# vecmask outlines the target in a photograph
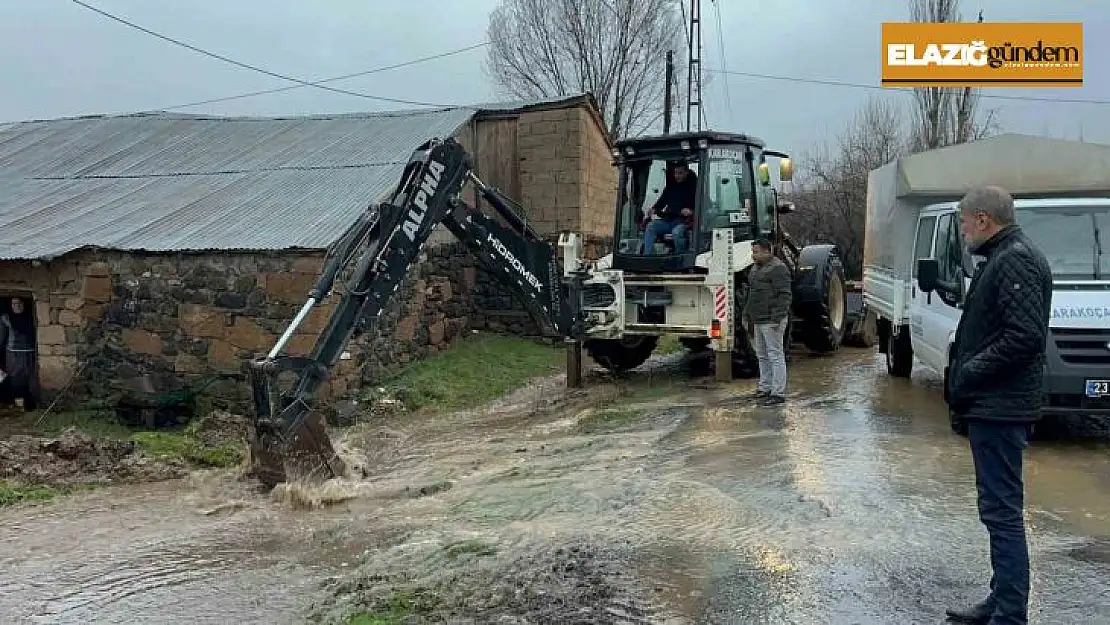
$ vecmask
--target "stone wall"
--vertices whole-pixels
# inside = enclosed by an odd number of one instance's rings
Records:
[[[185,389],[199,390],[214,405],[241,409],[249,399],[249,382],[245,376],[247,360],[269,350],[305,301],[323,266],[320,254],[180,254],[146,255],[87,251],[48,263],[0,262],[3,290],[31,292],[35,300],[42,387],[49,398],[64,390],[65,404],[126,396],[148,397]],[[348,347],[351,358],[340,360],[320,396],[327,401],[353,395],[358,388],[378,383],[410,363],[437,353],[471,330],[536,335],[539,329],[525,310],[478,261],[458,243],[427,247],[425,261],[414,266],[372,332],[354,338]],[[312,312],[287,346],[287,354],[308,355],[343,289],[339,282],[332,299]]]
[[[130,394],[159,394],[205,384],[206,394],[227,406],[241,406],[249,397],[244,364],[252,357],[268,351],[304,302],[322,267],[321,256],[272,254],[168,255],[143,256],[112,253],[87,253],[43,264],[7,262],[0,264],[5,290],[28,290],[35,298],[40,360],[40,379],[48,396],[68,387],[67,398],[76,401]],[[473,312],[479,269],[460,259],[454,248],[430,248],[427,261],[414,268],[373,332],[354,339],[349,347],[352,358],[340,361],[322,394],[325,399],[345,396],[362,382],[379,379],[402,365],[435,353],[472,327],[481,328],[483,320]],[[286,347],[289,354],[307,355],[332,312],[335,297],[310,315]]]

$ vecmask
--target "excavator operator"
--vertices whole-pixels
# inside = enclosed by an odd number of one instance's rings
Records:
[[[650,211],[644,234],[644,255],[654,255],[654,246],[657,239],[666,234],[672,235],[676,255],[684,252],[688,243],[686,233],[692,227],[697,185],[697,175],[691,172],[687,163],[679,161],[672,164],[667,184],[660,196]]]

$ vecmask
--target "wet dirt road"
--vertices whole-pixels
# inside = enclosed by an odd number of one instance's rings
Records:
[[[260,496],[228,474],[204,474],[192,480],[86,494],[45,506],[0,511],[5,530],[0,556],[0,613],[5,623],[302,623],[309,611],[338,621],[349,611],[374,606],[394,616],[415,611],[438,617],[470,615],[479,623],[508,614],[532,623],[942,623],[944,606],[980,598],[989,577],[986,534],[976,519],[973,478],[966,440],[950,433],[935,379],[890,380],[872,353],[849,349],[835,358],[794,360],[790,404],[780,408],[756,408],[737,398],[752,382],[696,388],[687,378],[667,389],[663,374],[639,373],[620,383],[592,382],[588,391],[565,399],[558,379],[520,392],[489,409],[450,417],[398,418],[373,422],[346,441],[351,458],[363,463],[369,478],[309,491]],[[1110,452],[1104,447],[1036,443],[1027,456],[1027,505],[1034,572],[1033,623],[1110,623]],[[294,509],[307,496],[337,501],[325,509]],[[312,599],[336,598],[313,611]]]

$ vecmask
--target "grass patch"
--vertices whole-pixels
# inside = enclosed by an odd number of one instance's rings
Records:
[[[21,486],[0,482],[0,507],[4,507],[26,502],[45,501],[49,501],[63,493],[55,488],[44,486]]]
[[[94,438],[134,441],[143,452],[152,457],[178,459],[200,467],[225,467],[237,465],[244,457],[244,452],[240,445],[228,442],[215,445],[207,444],[198,437],[201,420],[196,418],[181,430],[164,430],[150,431],[133,429],[119,422],[111,410],[81,410],[52,412],[44,416],[38,412],[27,415],[18,430],[22,433],[40,436],[57,436],[65,430],[73,427]]]
[[[236,445],[227,442],[216,446],[208,446],[185,433],[157,431],[153,432],[136,432],[130,436],[146,454],[157,458],[170,459],[180,459],[192,464],[204,467],[227,467],[237,465],[243,458],[242,450]]]
[[[488,334],[465,337],[446,351],[412,365],[382,386],[387,396],[400,399],[410,411],[428,408],[443,410],[457,410],[482,404],[521,387],[533,378],[560,372],[565,365],[565,350],[522,338]]]
[[[682,352],[686,349],[681,343],[679,337],[672,335],[664,335],[660,337],[654,353],[658,355],[669,355]]]
[[[102,486],[96,483],[78,484],[62,487],[58,487],[42,485],[21,485],[0,481],[0,508],[25,503],[50,501],[58,497],[78,492],[88,491]]]
[[[415,616],[431,614],[437,606],[435,598],[429,594],[413,591],[398,591],[393,593],[383,605],[368,612],[364,612],[353,616],[348,620],[349,625],[403,625],[409,619]]]

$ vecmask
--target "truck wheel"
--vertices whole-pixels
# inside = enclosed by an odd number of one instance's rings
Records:
[[[629,336],[621,339],[592,339],[585,342],[584,346],[589,356],[602,367],[612,372],[619,372],[633,369],[641,365],[650,357],[658,342],[658,336]]]
[[[804,345],[812,351],[823,353],[835,351],[840,347],[844,335],[847,312],[847,292],[842,264],[838,256],[831,254],[823,265],[818,284],[820,291],[820,296],[817,302],[805,306],[802,311],[803,327],[802,332]]]
[[[886,352],[886,362],[888,373],[894,377],[909,378],[912,372],[913,354],[909,332],[907,326],[901,326],[897,334],[890,337]]]
[[[844,338],[844,344],[855,347],[868,348],[874,347],[879,340],[877,317],[873,310],[864,309],[858,320],[854,323],[852,329]]]

